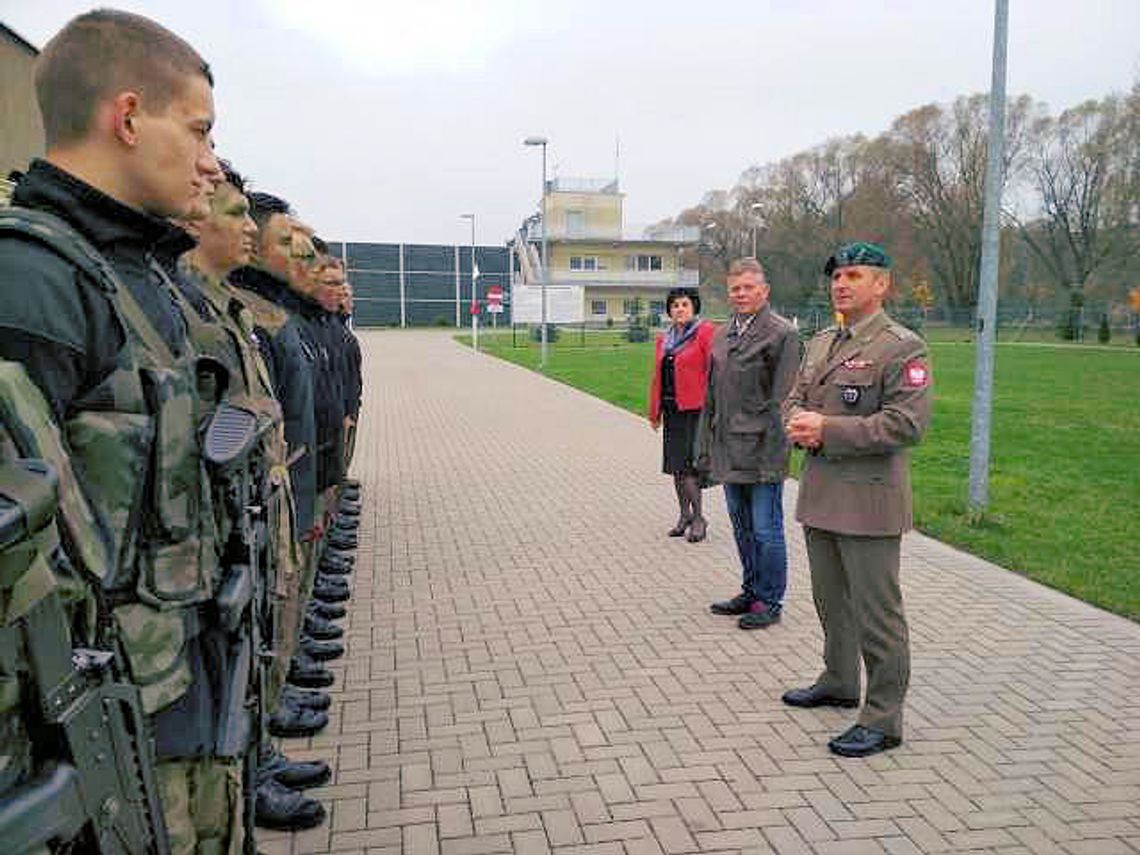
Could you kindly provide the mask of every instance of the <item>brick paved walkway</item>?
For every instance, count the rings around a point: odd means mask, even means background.
[[[437,331],[364,333],[368,386],[355,472],[364,481],[366,509],[347,636],[349,654],[338,663],[332,723],[318,738],[285,745],[292,757],[325,757],[335,765],[334,783],[316,793],[331,807],[327,825],[310,833],[267,837],[262,852],[619,855],[670,853],[902,853],[951,851],[1103,854],[1140,852],[1140,628],[918,535],[904,540],[904,585],[913,641],[913,676],[904,746],[869,760],[841,760],[828,754],[825,740],[851,722],[850,711],[795,711],[780,704],[783,689],[811,681],[818,671],[821,637],[812,605],[802,537],[791,521],[795,484],[788,484],[790,586],[783,624],[747,634],[706,611],[709,600],[734,593],[738,578],[730,531],[719,491],[708,491],[711,539],[696,546],[662,536],[676,516],[668,478],[659,474],[660,439],[638,418],[522,369],[467,351]]]

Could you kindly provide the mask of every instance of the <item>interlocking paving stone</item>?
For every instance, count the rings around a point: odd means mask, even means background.
[[[912,637],[913,669],[903,746],[867,761],[830,756],[825,741],[854,720],[850,710],[791,710],[778,699],[787,687],[809,683],[820,669],[821,632],[812,604],[803,538],[794,522],[795,482],[784,488],[790,565],[785,620],[769,630],[742,634],[730,618],[709,615],[706,604],[738,589],[738,566],[721,493],[705,491],[710,539],[695,545],[663,536],[675,517],[671,486],[660,471],[660,439],[641,419],[542,376],[467,350],[438,331],[361,331],[367,382],[353,474],[364,483],[364,509],[345,640],[349,653],[337,663],[331,727],[313,739],[287,741],[283,748],[298,760],[324,756],[335,769],[331,785],[314,792],[331,807],[327,826],[297,835],[261,834],[258,845],[264,853],[497,853],[573,855],[928,853],[947,852],[1140,853],[1140,627],[917,534],[903,539],[903,582]]]

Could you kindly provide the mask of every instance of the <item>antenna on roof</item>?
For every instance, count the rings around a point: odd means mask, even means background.
[[[620,135],[615,133],[615,156],[614,177],[615,189],[620,188]]]

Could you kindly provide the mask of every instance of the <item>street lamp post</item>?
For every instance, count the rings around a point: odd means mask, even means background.
[[[710,253],[711,247],[705,242],[705,231],[710,231],[716,228],[718,225],[716,221],[710,220],[700,225],[701,231],[698,244],[698,287],[700,287],[704,265],[703,258]],[[705,247],[705,251],[701,252],[701,247]]]
[[[541,258],[542,273],[541,282],[541,347],[540,370],[546,370],[548,358],[547,301],[548,267],[548,233],[549,229],[547,205],[547,152],[548,138],[540,136],[529,136],[522,142],[527,146],[542,146],[542,193],[541,197],[542,227]]]
[[[752,257],[757,259],[758,249],[758,229],[760,220],[756,213],[757,211],[762,210],[763,206],[761,202],[755,202],[750,205],[750,209],[756,218],[752,225]]]
[[[478,352],[478,321],[477,298],[477,281],[478,271],[476,263],[476,218],[474,213],[460,214],[460,219],[469,219],[471,224],[471,272],[472,280],[470,309],[474,351]]]

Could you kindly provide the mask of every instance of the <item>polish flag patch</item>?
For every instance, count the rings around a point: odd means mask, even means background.
[[[905,364],[903,372],[904,380],[904,385],[909,388],[922,388],[928,385],[930,380],[930,375],[928,367],[923,360],[911,360]]]

